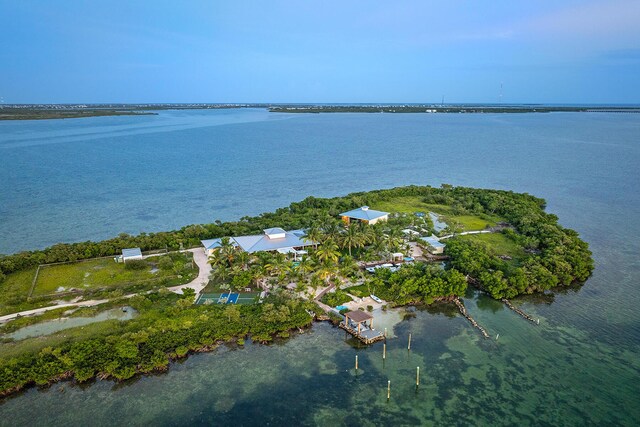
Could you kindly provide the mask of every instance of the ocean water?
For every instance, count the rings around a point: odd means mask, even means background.
[[[380,344],[357,350],[342,331],[320,323],[305,333],[269,346],[253,345],[194,356],[173,366],[167,374],[139,378],[123,385],[101,380],[85,387],[63,382],[44,390],[33,389],[0,402],[0,425],[44,424],[229,425],[280,424],[325,425],[636,425],[640,417],[640,223],[640,169],[640,115],[591,113],[414,115],[410,114],[270,114],[263,110],[225,110],[217,111],[160,111],[158,116],[93,118],[61,121],[0,122],[0,253],[42,247],[56,242],[106,238],[120,233],[165,230],[188,224],[232,219],[271,210],[310,195],[327,196],[398,185],[447,183],[528,192],[548,200],[548,211],[558,215],[562,224],[578,231],[594,252],[596,271],[583,287],[516,301],[523,309],[541,321],[536,327],[498,303],[471,290],[464,300],[470,312],[495,339],[485,340],[449,307],[432,308],[398,324],[388,345],[388,358],[383,364]],[[415,390],[415,367],[421,370],[421,386]],[[360,371],[353,373],[354,354],[359,354]],[[409,331],[413,335],[411,352],[405,348]],[[387,380],[391,380],[391,400],[386,399]]]

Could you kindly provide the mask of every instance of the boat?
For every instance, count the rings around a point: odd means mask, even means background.
[[[378,303],[382,303],[383,301],[379,298],[376,296],[372,294],[370,296],[374,301]]]

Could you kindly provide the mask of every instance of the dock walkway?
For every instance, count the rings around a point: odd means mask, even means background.
[[[367,328],[364,329],[359,332],[355,329],[347,325],[343,321],[338,326],[365,344],[368,345],[378,341],[384,340],[384,335],[382,332]]]

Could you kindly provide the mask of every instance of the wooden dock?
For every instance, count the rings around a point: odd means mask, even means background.
[[[348,326],[342,321],[338,326],[365,344],[368,345],[378,341],[384,340],[385,338],[382,332],[370,329],[362,330],[359,332],[355,329]]]
[[[383,333],[375,330],[372,328],[373,319],[372,315],[359,310],[355,310],[344,314],[344,319],[339,326],[365,344],[370,344],[385,338]],[[368,321],[370,325],[366,325]]]

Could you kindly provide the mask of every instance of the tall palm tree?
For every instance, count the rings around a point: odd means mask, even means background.
[[[247,270],[248,269],[250,264],[254,261],[255,257],[251,254],[245,251],[238,251],[238,252],[235,256],[235,263],[239,265],[243,270]]]
[[[325,238],[324,234],[320,228],[316,226],[312,226],[307,230],[306,235],[304,238],[305,241],[309,241],[313,242],[317,244],[323,242]]]
[[[330,239],[337,240],[344,229],[344,224],[340,221],[332,217],[328,216],[321,220],[319,227],[325,235],[325,240]]]
[[[327,240],[317,249],[315,253],[318,259],[322,262],[330,261],[334,263],[337,263],[340,254],[338,245],[332,240]]]
[[[340,243],[343,248],[348,248],[348,252],[350,257],[352,256],[352,247],[362,247],[364,244],[364,237],[360,227],[352,222],[340,236]]]
[[[220,256],[227,259],[228,265],[231,265],[235,256],[238,252],[236,247],[231,241],[230,237],[223,237],[220,242],[220,246],[217,250],[220,254]]]
[[[314,270],[314,268],[313,261],[311,257],[306,256],[302,258],[297,267],[298,271],[304,276],[305,276]]]
[[[328,284],[331,278],[336,275],[337,271],[337,267],[335,263],[334,263],[329,260],[324,260],[319,266],[316,273],[318,278],[322,279]]]

